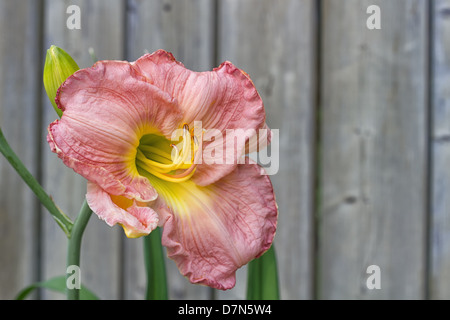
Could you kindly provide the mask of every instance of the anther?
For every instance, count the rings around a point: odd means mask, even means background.
[[[195,146],[196,145],[199,145],[199,143],[197,138],[194,134],[192,137],[194,141]]]

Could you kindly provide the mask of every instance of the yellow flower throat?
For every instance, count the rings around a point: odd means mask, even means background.
[[[195,158],[198,153],[197,151],[201,150],[201,146],[187,124],[184,123],[181,136],[182,140],[176,145],[172,142],[161,135],[151,134],[144,135],[140,140],[136,156],[136,166],[138,170],[145,175],[145,173],[158,177],[160,179],[171,182],[183,182],[189,180],[195,172],[196,164]]]

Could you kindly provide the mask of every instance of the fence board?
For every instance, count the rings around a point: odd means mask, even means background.
[[[320,254],[319,298],[364,299],[408,299],[424,298],[426,257],[425,252],[427,156],[427,33],[428,21],[427,2],[418,0],[388,1],[377,0],[363,1],[358,0],[340,1],[323,0],[322,9],[321,137],[321,159]],[[367,266],[374,264],[381,268],[381,290],[367,290]],[[366,26],[368,5],[379,5],[381,12],[381,30],[369,30]]]
[[[13,149],[36,178],[38,171],[38,148],[36,147],[37,117],[39,110],[38,98],[39,94],[38,76],[39,68],[39,29],[40,18],[36,13],[40,12],[41,1],[24,1],[16,2],[5,0],[0,0],[0,7],[0,64],[0,126],[5,136]],[[37,264],[39,244],[35,240],[38,233],[37,227],[38,217],[38,203],[35,197],[6,160],[0,156],[0,230],[1,237],[0,246],[0,260],[1,269],[0,276],[0,299],[13,299],[19,290],[37,280],[39,268]]]
[[[172,52],[176,58],[193,70],[209,70],[228,59],[250,74],[265,104],[269,127],[280,130],[279,172],[271,177],[279,206],[279,225],[275,241],[277,251],[282,299],[307,299],[317,297],[325,299],[396,299],[428,297],[438,299],[450,299],[450,225],[448,197],[450,178],[447,168],[450,160],[449,92],[450,52],[450,0],[347,0],[343,1],[285,0],[32,0],[18,1],[0,0],[0,126],[14,149],[34,175],[42,178],[44,186],[64,212],[75,219],[86,191],[86,181],[66,167],[50,150],[45,139],[47,125],[57,117],[42,89],[43,46],[57,45],[68,51],[82,67],[90,66],[92,61],[87,49],[93,47],[99,59],[136,59],[144,53],[162,48]],[[0,299],[12,299],[20,288],[36,280],[64,274],[67,242],[63,233],[6,161],[0,158]],[[141,239],[126,239],[120,227],[111,228],[93,216],[87,228],[82,248],[82,281],[103,299],[142,299],[145,291],[145,278]],[[239,269],[237,287],[224,293],[191,284],[180,275],[174,263],[167,259],[171,299],[245,299],[247,268]],[[68,5],[78,5],[81,10],[81,30],[69,30],[66,26]],[[368,5],[378,5],[381,10],[381,30],[369,30],[366,26]],[[369,290],[366,285],[368,266],[374,264],[381,268],[381,290]],[[317,214],[314,218],[315,174],[319,173]],[[43,290],[41,298],[54,299],[64,297]],[[320,151],[316,169],[315,153]],[[319,101],[316,124],[317,94]]]
[[[434,17],[433,26],[433,55],[432,59],[433,77],[432,106],[433,114],[432,147],[433,173],[431,183],[432,190],[431,233],[430,239],[431,251],[430,299],[450,299],[450,293],[450,214],[449,194],[450,186],[450,176],[448,168],[450,161],[450,147],[449,143],[450,131],[450,87],[449,83],[450,65],[450,0],[435,0],[433,4]]]
[[[316,2],[307,0],[259,1],[221,0],[219,8],[219,40],[218,52],[220,61],[229,60],[248,73],[254,82],[265,104],[268,125],[273,129],[279,129],[279,172],[271,176],[279,207],[279,220],[275,243],[278,260],[281,294],[282,299],[303,299],[312,298],[313,272],[312,268],[313,260],[312,250],[313,242],[312,221],[314,168],[313,164],[314,148],[316,81]],[[245,275],[239,280],[239,286],[228,293],[219,295],[224,298],[245,298]]]
[[[54,44],[66,50],[77,62],[81,68],[92,66],[92,60],[87,49],[93,47],[98,59],[123,59],[123,0],[108,0],[92,1],[84,0],[72,1],[47,0],[45,8],[45,48]],[[82,245],[81,268],[82,283],[84,283],[103,299],[114,299],[121,298],[121,238],[122,232],[119,227],[112,229],[93,215],[87,227]],[[47,125],[58,118],[45,95],[45,119],[42,133],[44,164],[43,170],[44,184],[49,193],[53,195],[62,210],[74,219],[78,213],[86,192],[86,181],[70,169],[64,166],[61,160],[50,151],[45,138]],[[43,224],[43,240],[44,247],[42,261],[42,267],[45,279],[57,275],[65,274],[66,265],[67,240],[53,220],[46,215]],[[65,13],[68,5],[79,5],[81,12],[81,29],[69,30],[66,26],[66,21],[70,14]],[[44,297],[53,299],[62,296],[49,293]]]
[[[127,59],[133,61],[142,55],[144,51],[152,52],[158,49],[164,49],[173,53],[176,59],[180,61],[188,68],[198,71],[208,70],[212,68],[213,54],[213,32],[214,2],[209,0],[179,0],[165,1],[159,0],[151,1],[128,0],[127,15],[128,30],[127,39]],[[131,299],[143,299],[146,282],[142,252],[142,239],[130,239],[125,242],[125,264],[124,268],[125,286],[125,297]],[[211,297],[211,290],[203,286],[190,284],[179,272],[173,261],[167,259],[166,264],[171,299],[207,299]]]

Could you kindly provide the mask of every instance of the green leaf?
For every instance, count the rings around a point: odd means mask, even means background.
[[[273,246],[260,257],[251,261],[248,266],[247,295],[247,300],[279,300],[279,289],[277,265],[274,244]]]
[[[146,300],[167,300],[168,296],[167,279],[165,266],[163,249],[161,243],[161,233],[159,227],[150,233],[149,235],[144,237],[144,256],[147,279]]]
[[[58,276],[42,282],[38,282],[31,285],[25,288],[19,292],[15,299],[18,300],[23,300],[34,290],[39,288],[43,288],[47,289],[64,294],[66,290],[66,276]],[[85,287],[82,284],[80,291],[80,300],[100,300],[97,296]]]

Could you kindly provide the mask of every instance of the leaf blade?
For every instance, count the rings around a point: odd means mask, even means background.
[[[268,250],[260,257],[251,261],[248,266],[247,296],[247,300],[280,300],[278,276],[278,272],[275,249],[273,244],[269,250]]]
[[[41,288],[50,290],[64,294],[66,290],[66,276],[58,276],[50,279],[32,284],[23,289],[16,295],[15,300],[23,300],[36,289]],[[98,296],[88,289],[82,285],[80,291],[80,300],[99,300]]]

